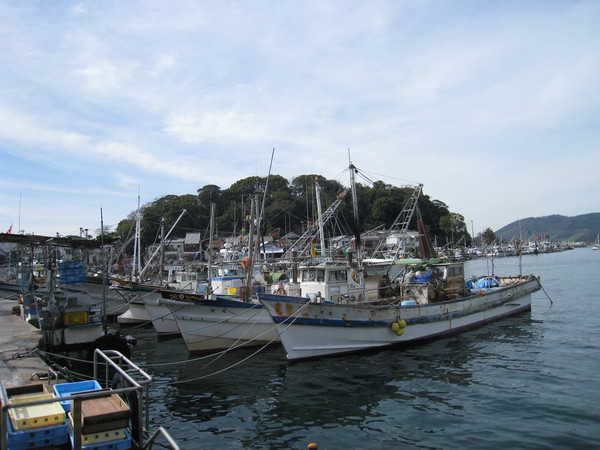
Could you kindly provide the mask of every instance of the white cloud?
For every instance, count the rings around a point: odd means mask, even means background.
[[[267,171],[271,148],[276,147],[274,170],[290,178],[310,171],[334,177],[347,165],[349,147],[356,164],[372,171],[425,183],[425,192],[483,223],[499,227],[507,223],[508,210],[484,210],[473,207],[501,194],[514,198],[519,190],[507,185],[505,171],[513,169],[514,183],[528,187],[532,196],[517,199],[524,207],[552,210],[569,207],[563,197],[554,205],[535,187],[547,185],[548,172],[557,178],[568,156],[585,155],[586,166],[597,167],[600,163],[589,145],[598,141],[597,123],[600,97],[596,84],[600,76],[598,23],[600,8],[595,2],[551,3],[534,1],[525,3],[361,2],[255,2],[251,6],[243,3],[182,1],[175,4],[136,2],[130,3],[77,3],[54,7],[49,15],[38,6],[19,3],[0,4],[5,26],[0,33],[0,120],[0,156],[9,171],[25,175],[28,169],[39,182],[26,188],[49,186],[67,194],[101,185],[112,206],[141,189],[150,198],[170,193],[190,193],[209,182],[226,187],[235,180]],[[592,191],[599,183],[578,176],[568,182]],[[545,157],[544,174],[539,173],[540,157]],[[528,177],[539,181],[531,188],[524,180]]]

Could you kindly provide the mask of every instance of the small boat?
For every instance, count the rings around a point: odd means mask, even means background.
[[[344,298],[329,300],[264,293],[258,295],[261,302],[267,309],[281,333],[281,340],[289,360],[297,360],[324,357],[394,346],[440,337],[479,326],[485,323],[529,310],[531,306],[531,294],[541,288],[539,278],[533,275],[510,277],[482,277],[465,283],[463,262],[429,264],[425,270],[410,272],[411,276],[394,287],[394,296],[375,300],[355,301]]]

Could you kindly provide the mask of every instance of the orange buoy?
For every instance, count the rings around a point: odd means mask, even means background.
[[[309,443],[307,447],[308,450],[317,450],[318,448],[318,444],[314,443]]]

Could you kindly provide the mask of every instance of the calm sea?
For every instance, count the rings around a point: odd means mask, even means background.
[[[149,365],[146,369],[153,375],[151,421],[153,429],[161,425],[167,428],[183,449],[304,449],[313,441],[322,449],[387,449],[410,448],[447,449],[571,449],[600,448],[600,295],[599,291],[600,251],[583,248],[560,253],[522,256],[522,273],[540,274],[544,290],[533,295],[532,311],[450,338],[441,339],[415,347],[313,361],[293,363],[286,362],[282,347],[273,346],[254,354],[255,350],[236,351],[218,359],[192,359],[180,338],[157,340],[151,328],[132,330],[139,343],[132,356],[136,362]],[[519,273],[519,258],[511,257],[494,260],[494,272],[499,275]],[[491,274],[492,266],[488,260],[467,262],[467,275]]]

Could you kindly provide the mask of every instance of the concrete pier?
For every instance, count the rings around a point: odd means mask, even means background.
[[[38,356],[21,356],[36,348],[42,335],[40,330],[26,322],[12,312],[12,308],[18,304],[15,300],[0,299],[0,379],[3,387],[9,387],[27,384],[38,381],[38,374],[48,375],[49,366]]]

